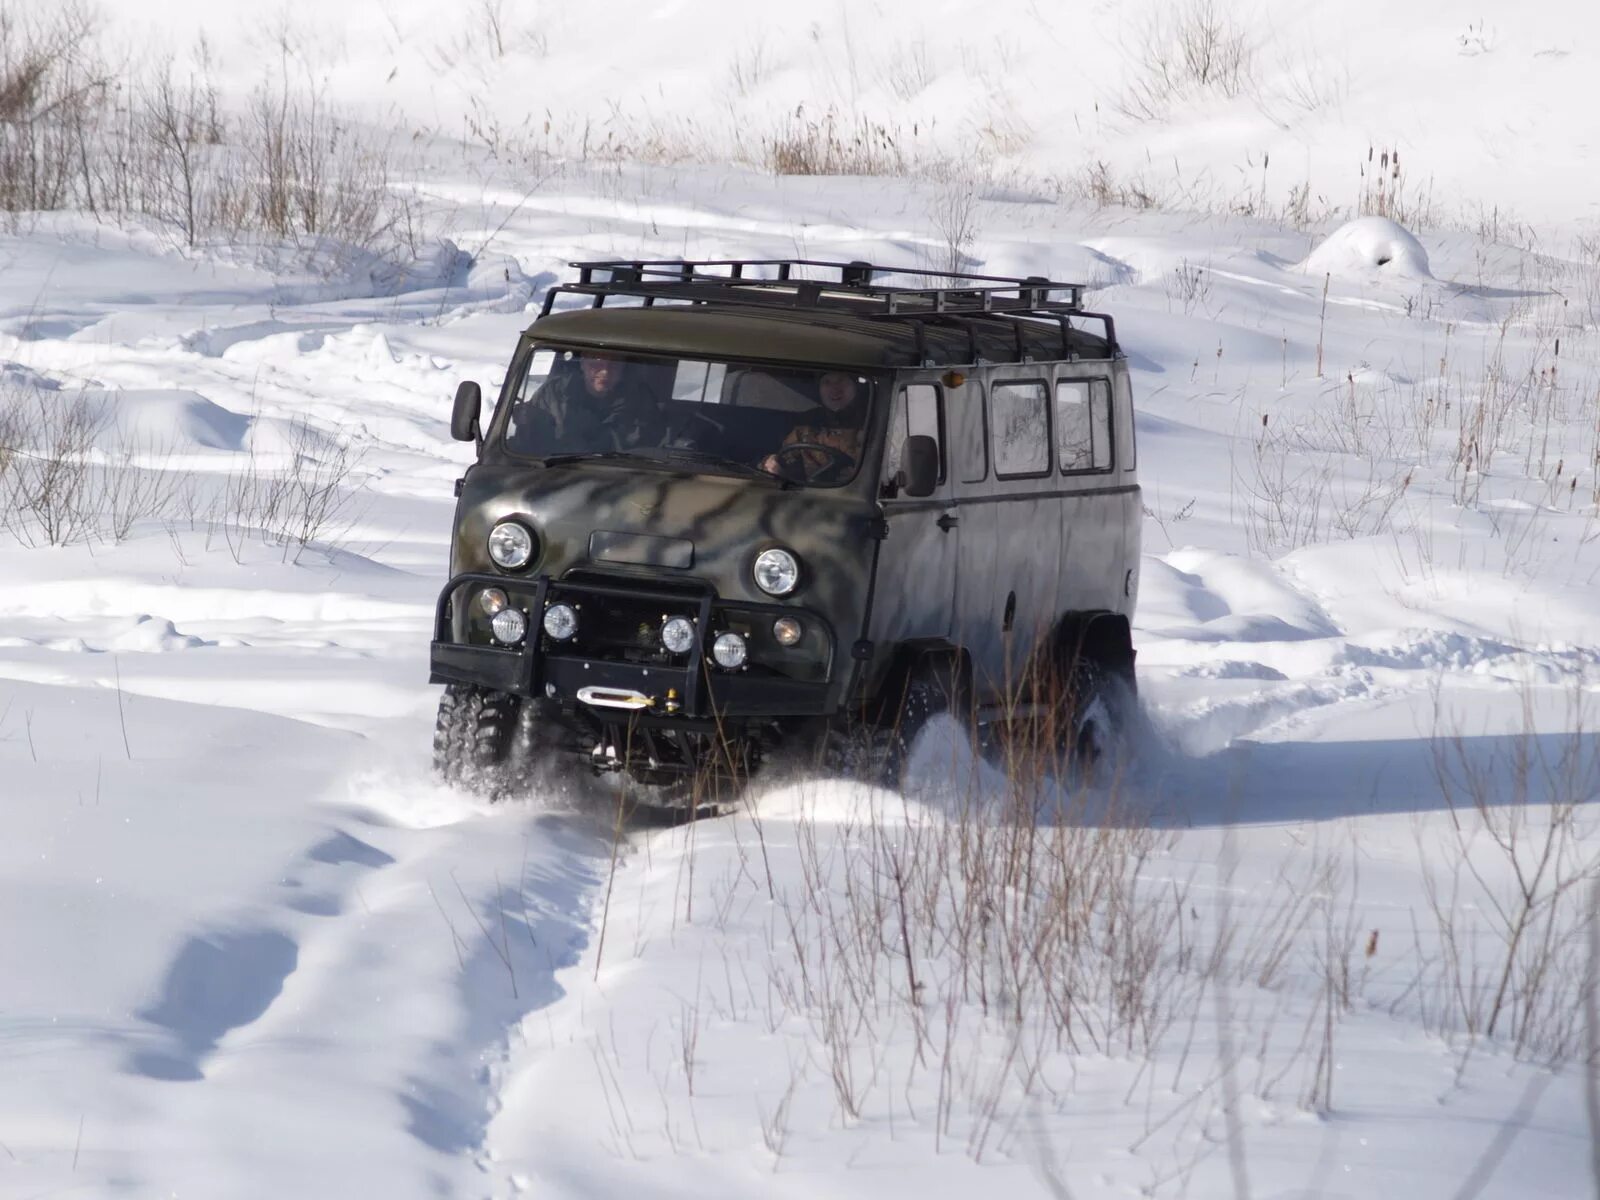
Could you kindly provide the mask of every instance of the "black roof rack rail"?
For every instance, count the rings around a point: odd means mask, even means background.
[[[804,259],[585,260],[569,264],[580,273],[577,282],[558,284],[546,293],[541,315],[549,315],[559,294],[590,296],[594,307],[602,307],[610,296],[635,298],[652,307],[659,300],[686,303],[829,311],[870,319],[964,324],[974,319],[990,318],[1015,327],[1016,340],[1021,346],[1023,318],[1042,318],[1059,325],[1070,350],[1070,318],[1077,317],[1104,322],[1109,352],[1118,353],[1111,317],[1082,309],[1084,284],[1049,280],[1041,276],[1014,277],[907,267],[889,267],[858,260],[848,262]],[[914,280],[910,283],[884,283],[884,277]],[[968,337],[975,337],[975,328],[968,324]]]

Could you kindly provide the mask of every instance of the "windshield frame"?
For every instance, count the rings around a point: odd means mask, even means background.
[[[541,340],[526,333],[514,354],[484,440],[485,448],[515,463],[542,465],[546,459],[560,458],[562,467],[586,466],[623,467],[770,483],[790,488],[838,490],[856,485],[873,473],[866,468],[875,460],[883,416],[881,398],[890,391],[891,373],[857,365],[744,357],[736,359],[689,353],[667,353],[633,348]],[[861,427],[862,448],[853,471],[843,478],[809,482],[789,475],[766,472],[759,465],[729,458],[730,469],[719,469],[711,456],[704,462],[691,462],[691,456],[711,453],[698,447],[680,447],[688,452],[676,462],[669,457],[674,447],[640,447],[641,453],[595,451],[575,458],[563,451],[535,455],[513,448],[507,437],[511,412],[533,361],[540,351],[583,354],[600,352],[619,358],[678,363],[688,362],[720,365],[729,368],[753,368],[825,374],[834,371],[848,373],[864,381],[866,410]],[[711,409],[759,406],[707,405]],[[736,465],[748,465],[750,470],[731,469]]]

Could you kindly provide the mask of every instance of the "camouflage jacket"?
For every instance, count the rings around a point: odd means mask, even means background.
[[[586,391],[579,376],[573,373],[549,380],[514,410],[511,440],[520,452],[537,454],[611,451],[663,445],[667,437],[667,420],[654,403],[636,398],[624,379],[611,397],[595,397]]]
[[[806,414],[802,423],[795,426],[784,439],[783,446],[803,444],[826,446],[849,457],[851,467],[845,474],[852,473],[861,456],[865,435],[864,428],[851,426],[836,419],[823,407]],[[803,460],[805,473],[819,472],[837,464],[837,460],[819,450],[801,450],[785,456],[784,462],[791,465]]]

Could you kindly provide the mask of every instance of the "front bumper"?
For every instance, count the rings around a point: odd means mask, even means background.
[[[431,655],[430,682],[470,684],[524,697],[547,697],[564,704],[577,704],[580,689],[601,688],[635,692],[649,699],[649,705],[626,715],[637,723],[691,726],[728,719],[820,716],[831,712],[829,681],[800,681],[769,673],[724,670],[706,660],[699,644],[681,665],[620,662],[581,653],[578,649],[548,642],[539,631],[546,598],[556,588],[564,600],[576,593],[599,596],[610,594],[696,607],[701,643],[708,639],[718,599],[709,591],[692,596],[680,591],[653,593],[647,583],[533,580],[513,580],[493,574],[463,574],[452,579],[439,596]],[[527,596],[530,632],[522,646],[509,648],[465,643],[454,638],[453,605],[469,585],[515,588]],[[618,710],[595,708],[591,713],[604,720],[624,719]]]

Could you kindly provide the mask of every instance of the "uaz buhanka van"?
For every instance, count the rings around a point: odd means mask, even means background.
[[[456,396],[452,435],[477,444],[477,459],[459,482],[450,578],[438,600],[431,680],[445,685],[435,737],[435,765],[447,779],[504,789],[532,759],[559,755],[678,794],[694,779],[743,780],[777,749],[846,733],[898,743],[935,709],[960,702],[979,725],[1044,702],[1072,706],[1065,727],[1077,753],[1092,754],[1108,735],[1106,689],[1131,692],[1141,509],[1128,370],[1109,315],[1084,311],[1080,284],[807,261],[577,263],[578,281],[554,287],[518,344],[486,427],[478,384],[463,382]],[[1070,681],[1065,692],[1031,694],[1044,679]]]

